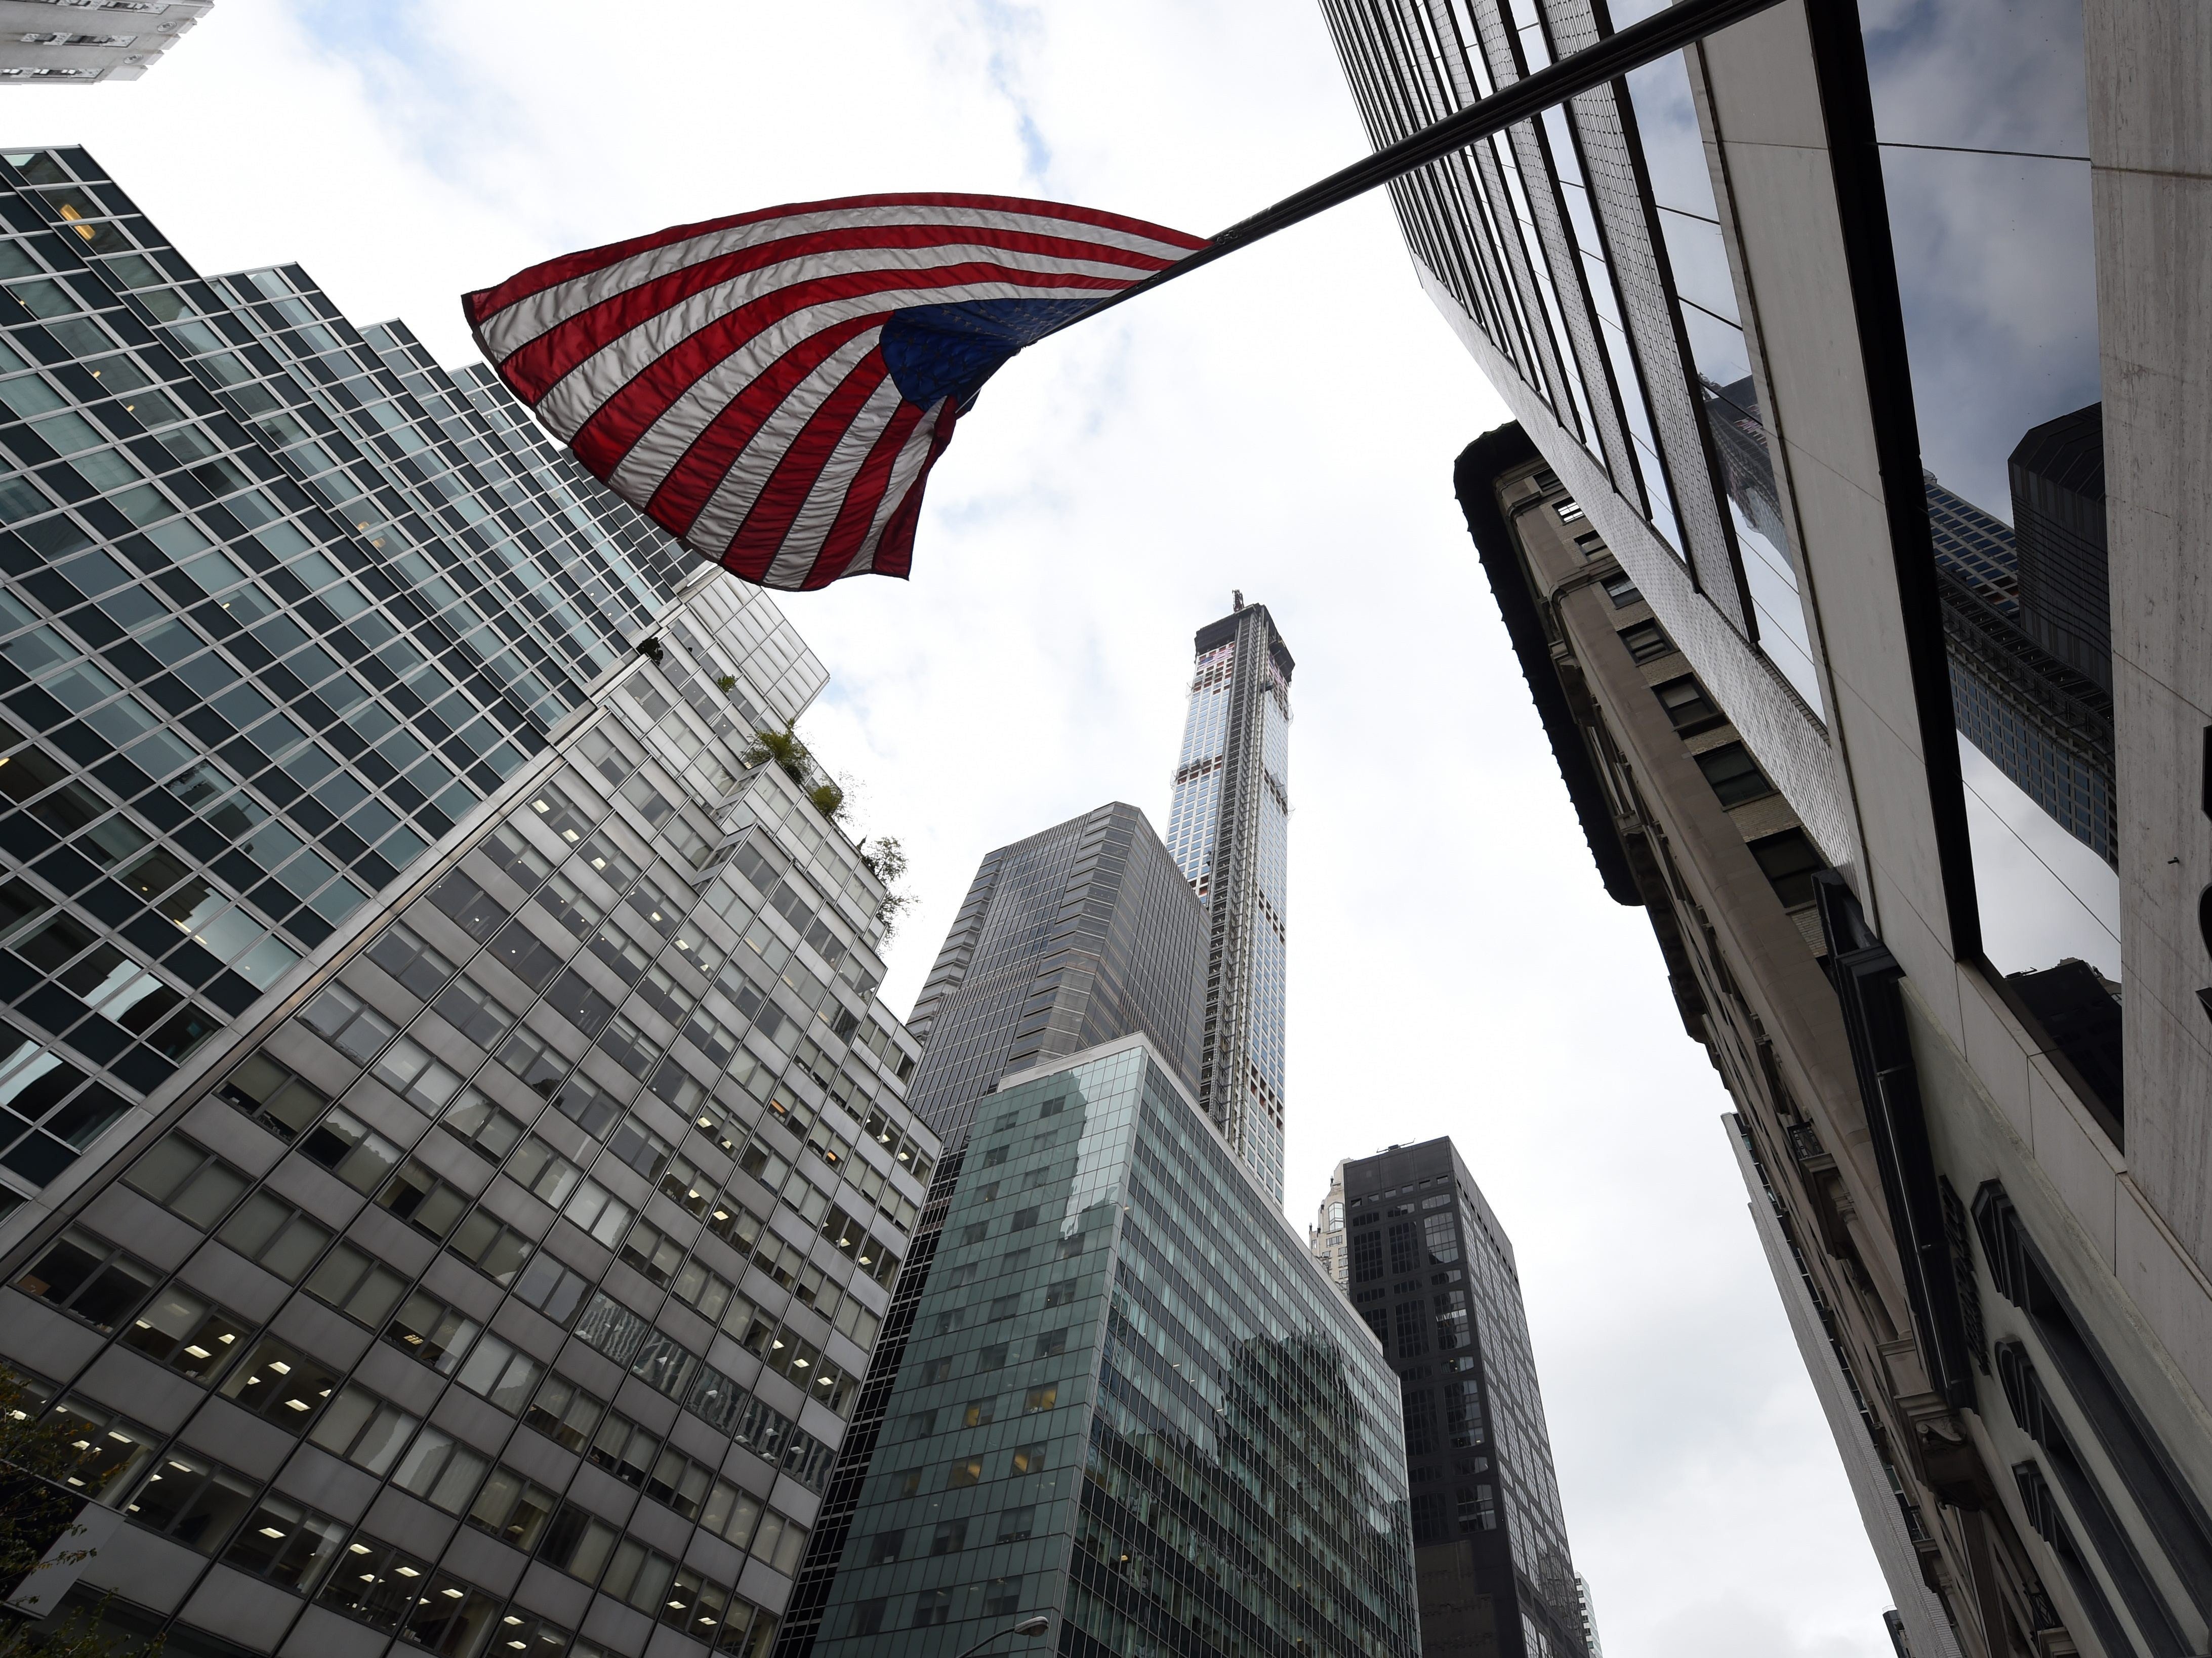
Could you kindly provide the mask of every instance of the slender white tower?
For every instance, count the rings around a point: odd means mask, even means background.
[[[1289,698],[1294,662],[1263,604],[1247,605],[1238,592],[1231,614],[1198,631],[1184,738],[1174,784],[1166,843],[1209,914],[1210,936],[1200,1076],[1200,1098],[1229,1143],[1280,1201],[1283,1189]]]

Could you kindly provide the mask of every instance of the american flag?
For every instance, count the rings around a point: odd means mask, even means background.
[[[853,574],[908,574],[925,481],[986,379],[1016,352],[1103,300],[1206,245],[1202,240],[1133,219],[1059,203],[1001,197],[936,193],[860,197],[790,205],[672,229],[547,261],[463,301],[477,342],[499,374],[598,478],[700,554],[764,586],[803,591]]]

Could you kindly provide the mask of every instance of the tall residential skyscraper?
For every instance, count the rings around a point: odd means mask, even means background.
[[[1733,1093],[1753,1215],[1778,1201],[1795,1252],[1771,1253],[1784,1303],[1809,1304],[1804,1348],[1915,1653],[1992,1658],[2069,1644],[2085,1655],[2203,1651],[2212,1636],[2212,943],[2190,921],[2212,879],[2203,734],[2212,720],[2212,593],[2201,577],[2212,520],[2203,434],[2212,422],[2212,258],[2202,197],[2212,166],[2212,90],[2194,9],[2182,1],[1928,0],[1911,14],[1789,1],[1423,169],[1391,187],[1415,275],[1514,414],[1522,459],[1480,444],[1463,459],[1459,489],[1516,649],[1607,879],[1650,909],[1683,1016]],[[2052,555],[2052,634],[2087,685],[2112,684],[2112,861],[2081,852],[2051,807],[1993,788],[1957,738],[1960,710],[1927,475]],[[1376,143],[1387,143],[1657,9],[1653,0],[1322,0],[1352,94]],[[1711,397],[1748,377],[1776,491],[1767,527],[1730,495]],[[2083,1041],[2124,1073],[2102,1087]]]
[[[806,1658],[824,1630],[822,1622],[886,1421],[951,1209],[960,1200],[969,1127],[1005,1075],[1138,1032],[1149,1040],[1152,1056],[1189,1092],[1196,1072],[1206,915],[1140,811],[1112,803],[985,855],[917,1000],[910,1027],[927,1044],[909,1094],[944,1151],[798,1582],[777,1658]]]
[[[1198,631],[1183,744],[1175,777],[1167,841],[1183,875],[1207,909],[1209,936],[1197,1092],[1227,1141],[1281,1199],[1283,1185],[1288,794],[1289,685],[1295,664],[1264,604],[1246,605],[1239,592],[1231,614]]]
[[[1411,1658],[1419,1650],[1396,1382],[1377,1345],[1307,1252],[1255,1172],[1239,1160],[1141,1032],[1009,1074],[981,1104],[888,1411],[891,1423],[862,1485],[816,1650],[833,1658],[890,1649],[918,1658],[950,1658],[1041,1612],[1054,1619],[1051,1650],[1076,1658],[1157,1651],[1206,1658]]]
[[[1351,1260],[1349,1300],[1380,1339],[1400,1378],[1423,1652],[1493,1654],[1498,1658],[1586,1658],[1583,1606],[1571,1561],[1511,1243],[1448,1137],[1387,1151],[1342,1164]]]
[[[122,1521],[67,1593],[80,1605],[112,1590],[116,1624],[195,1653],[380,1652],[393,1640],[463,1657],[768,1650],[939,1151],[903,1102],[917,1046],[878,1000],[883,884],[787,775],[742,758],[757,728],[802,710],[824,676],[769,601],[690,558],[553,452],[488,377],[448,374],[397,324],[356,331],[296,266],[203,280],[76,150],[0,162],[0,989],[9,1006],[0,1058],[0,1360],[84,1441],[79,1487]],[[61,171],[105,218],[30,182]]]

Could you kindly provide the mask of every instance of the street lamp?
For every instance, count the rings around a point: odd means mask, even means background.
[[[1003,1630],[978,1641],[956,1657],[969,1658],[1007,1634],[1026,1637],[1031,1637],[1045,1632],[1050,1626],[1050,1617],[1043,1614],[1036,1614],[1020,1620],[1006,1630]]]

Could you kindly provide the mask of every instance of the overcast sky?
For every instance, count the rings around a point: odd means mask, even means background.
[[[862,579],[784,603],[835,677],[801,729],[857,793],[862,829],[904,841],[918,901],[893,951],[886,1000],[905,1010],[981,853],[1116,798],[1164,823],[1194,629],[1227,610],[1232,586],[1271,606],[1294,654],[1288,1114],[1290,1213],[1303,1226],[1339,1157],[1451,1133],[1516,1242],[1577,1566],[1589,1578],[1610,1658],[1881,1658],[1886,1595],[1753,1232],[1719,1118],[1728,1099],[1675,1015],[1647,921],[1604,896],[1451,497],[1451,459],[1504,410],[1417,287],[1394,221],[1374,197],[1048,342],[1000,372],[933,477],[910,583]],[[7,143],[85,143],[204,272],[299,260],[358,322],[401,316],[452,366],[471,357],[456,296],[550,255],[687,221],[795,199],[900,188],[1048,196],[1209,234],[1359,155],[1365,144],[1314,0],[850,0],[576,3],[573,0],[222,0],[210,17],[138,84],[8,89]]]

